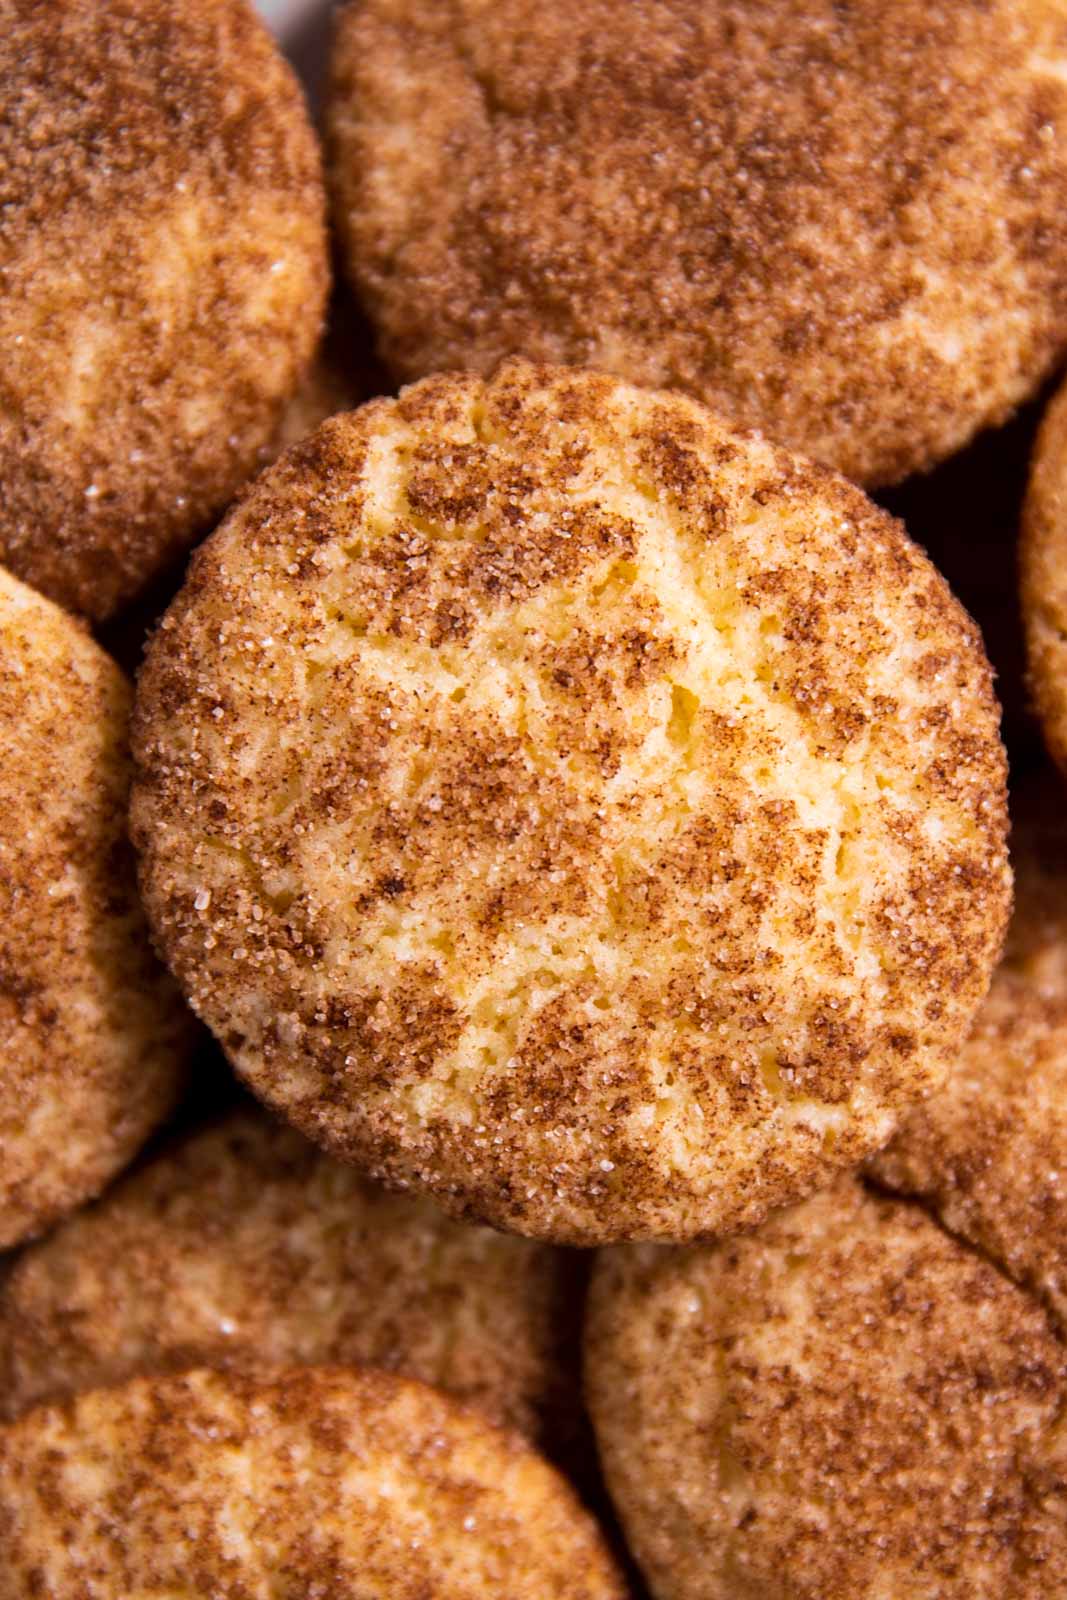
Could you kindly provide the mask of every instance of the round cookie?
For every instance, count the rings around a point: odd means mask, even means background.
[[[656,1600],[1020,1600],[1065,1592],[1067,1584],[1067,1457],[1060,1418],[1067,1393],[1067,1355],[1036,1304],[987,1262],[950,1238],[916,1206],[873,1198],[848,1179],[742,1239],[683,1250],[631,1247],[602,1252],[594,1274],[586,1341],[587,1393],[610,1493]]]
[[[130,770],[128,746],[129,686],[119,671],[78,622],[0,569],[0,1249],[33,1235],[99,1191],[170,1111],[179,1093],[192,1023],[176,990],[153,956],[137,894],[125,823]]]
[[[1003,959],[971,1033],[943,1088],[909,1117],[890,1145],[871,1162],[870,1171],[884,1187],[923,1199],[953,1233],[973,1243],[1043,1301],[1067,1329],[1067,839],[1060,816],[1057,829],[1030,822],[1016,851],[1016,907]]]
[[[379,329],[382,353],[403,378],[455,367],[487,372],[506,354],[605,368],[638,383],[676,387],[867,484],[892,482],[954,452],[981,427],[1001,420],[1036,387],[1067,344],[1067,11],[1060,1],[994,0],[933,8],[916,0],[717,0],[588,0],[579,8],[560,0],[530,8],[523,0],[357,0],[340,13],[327,115],[332,203],[349,271]]]
[[[107,0],[12,0],[0,35],[0,561],[59,602],[98,619],[109,616],[206,529],[252,471],[304,374],[320,332],[328,275],[320,160],[299,87],[247,0]]]
[[[583,1425],[576,1366],[584,1273],[580,1259],[543,1245],[451,1221],[428,1202],[388,1194],[335,1163],[290,1129],[244,1106],[158,1156],[21,1258],[0,1294],[0,1416],[10,1418],[40,1403],[144,1374],[201,1366],[337,1364],[393,1368],[441,1388],[524,1434],[553,1457],[572,1464]]]
[[[188,995],[255,1092],[335,1153],[392,1182],[428,1190],[450,1210],[541,1237],[585,1244],[634,1236],[680,1238],[749,1225],[884,1143],[907,1107],[940,1082],[986,989],[1009,903],[1002,763],[988,669],[974,627],[903,530],[844,480],[725,427],[685,397],[644,392],[603,375],[508,362],[492,380],[446,375],[327,423],[265,474],[205,547],[150,647],[138,694],[133,822],[149,915]]]
[[[385,1374],[336,1369],[301,1369],[258,1380],[205,1370],[85,1395],[64,1407],[41,1409],[0,1430],[0,1529],[5,1559],[0,1575],[0,1600],[24,1600],[31,1594],[91,1595],[93,1600],[125,1600],[132,1595],[211,1595],[214,1600],[240,1600],[257,1595],[328,1595],[334,1600],[433,1595],[435,1600],[471,1600],[506,1595],[517,1600],[622,1600],[624,1590],[601,1536],[562,1479],[522,1441],[422,1384]]]
[[[1062,771],[1067,774],[1067,384],[1059,389],[1050,404],[1037,437],[1023,512],[1019,552],[1021,601],[1031,695],[1049,751]]]

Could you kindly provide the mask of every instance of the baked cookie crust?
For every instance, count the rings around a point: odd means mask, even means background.
[[[541,0],[354,0],[339,14],[327,122],[333,209],[349,272],[378,326],[383,355],[403,379],[455,367],[487,373],[507,354],[607,369],[642,385],[679,387],[729,417],[868,483],[890,483],[949,455],[1033,392],[1067,346],[1067,12],[1061,0],[971,0],[934,8],[917,0],[621,0]]]
[[[0,25],[0,562],[63,605],[99,620],[114,613],[204,533],[254,469],[306,372],[321,330],[328,270],[320,155],[297,82],[248,0],[107,0],[5,0]]]
[[[171,1111],[180,1093],[194,1025],[172,981],[152,954],[126,829],[130,771],[128,726],[132,691],[123,674],[77,621],[0,569],[0,1250],[36,1234],[100,1191]]]
[[[987,987],[1009,907],[1003,760],[989,670],[975,628],[903,530],[844,480],[724,426],[685,397],[642,391],[602,375],[508,362],[492,380],[446,375],[327,423],[261,478],[205,548],[150,647],[138,694],[133,822],[149,914],[181,984],[254,1091],[328,1149],[391,1182],[429,1191],[451,1211],[538,1236],[586,1244],[630,1237],[684,1238],[749,1226],[884,1143],[907,1108],[940,1082]]]

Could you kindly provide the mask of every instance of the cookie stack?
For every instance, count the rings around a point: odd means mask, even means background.
[[[0,1008],[0,1597],[620,1597],[645,1586],[659,1600],[1029,1600],[1067,1592],[1067,851],[1061,783],[1007,674],[1017,897],[1013,920],[1002,712],[981,629],[1025,634],[1033,705],[1053,759],[1067,768],[1067,408],[1053,401],[1022,496],[1029,437],[1067,340],[1067,0],[826,5],[822,0],[550,0],[350,0],[336,12],[321,150],[295,79],[245,0],[0,0]],[[980,486],[1007,449],[1020,487],[992,502]]]

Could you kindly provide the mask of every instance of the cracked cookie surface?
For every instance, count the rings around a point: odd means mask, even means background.
[[[138,695],[133,821],[149,913],[184,988],[255,1092],[334,1152],[393,1182],[428,1190],[449,1209],[532,1234],[583,1243],[630,1237],[682,1238],[749,1225],[884,1143],[906,1108],[939,1082],[987,988],[1008,908],[1003,762],[988,668],[974,627],[904,531],[845,480],[723,426],[696,403],[591,373],[510,363],[492,378],[441,376],[327,424],[262,477],[203,550],[150,648]]]
[[[435,1385],[524,1434],[562,1466],[578,1465],[586,1444],[577,1372],[584,1263],[569,1252],[450,1220],[432,1203],[382,1191],[255,1107],[241,1108],[163,1152],[18,1260],[0,1291],[0,1416],[11,1418],[36,1405],[138,1376],[202,1366],[250,1368],[301,1363],[387,1367]]]
[[[1003,420],[1053,366],[1067,341],[1067,9],[1061,0],[971,0],[933,7],[918,0],[584,0],[543,0],[356,0],[339,17],[327,120],[334,210],[349,269],[379,327],[384,356],[405,379],[458,366],[487,373],[506,354],[601,367],[637,382],[678,388],[865,483],[888,483],[954,452],[981,427]]]
[[[1067,1588],[1067,1354],[1038,1304],[984,1259],[951,1238],[917,1206],[873,1197],[849,1179],[795,1208],[777,1215],[748,1237],[685,1250],[626,1246],[601,1252],[594,1274],[586,1336],[587,1394],[610,1492],[656,1600],[1038,1600]]]
[[[256,467],[307,367],[320,331],[328,278],[320,157],[297,82],[247,0],[107,0],[2,0],[0,15],[0,561],[54,600],[98,619],[111,615],[203,533]]]
[[[125,827],[130,769],[128,734],[131,689],[119,669],[74,619],[0,569],[0,1250],[40,1231],[95,1194],[125,1165],[178,1099],[193,1026],[180,997],[151,952]]]
[[[62,1407],[43,1408],[0,1430],[0,1600],[60,1594],[86,1600],[127,1600],[134,1595],[242,1600],[269,1595],[326,1596],[336,1600],[375,1600],[432,1595],[438,1600],[486,1600],[504,1595],[520,1600],[624,1600],[624,1590],[599,1531],[562,1480],[525,1442],[421,1384],[387,1375],[324,1368],[291,1371],[259,1380],[204,1370],[93,1393]]]

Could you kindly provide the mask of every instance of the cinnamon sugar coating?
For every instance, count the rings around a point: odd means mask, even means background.
[[[892,482],[955,451],[980,427],[1006,419],[1067,345],[1067,9],[1062,0],[972,0],[934,6],[915,0],[584,0],[578,7],[563,0],[352,0],[340,15],[332,67],[328,172],[347,266],[380,330],[382,354],[406,379],[457,366],[487,373],[507,353],[605,368],[639,383],[682,388],[720,412],[869,483]]]
[[[1059,389],[1049,407],[1037,439],[1023,514],[1019,551],[1021,600],[1030,688],[1047,747],[1063,773],[1067,774],[1067,384]]]
[[[429,1202],[388,1195],[255,1109],[242,1108],[152,1160],[21,1258],[0,1291],[0,1416],[11,1418],[32,1406],[136,1376],[204,1365],[246,1368],[324,1363],[392,1368],[441,1388],[524,1434],[561,1463],[571,1464],[584,1439],[577,1372],[582,1266],[569,1252],[451,1221]]]
[[[1067,1330],[1067,832],[1062,824],[1062,793],[1047,799],[1059,809],[1055,828],[1047,818],[1015,821],[1016,906],[1005,950],[988,997],[943,1089],[909,1117],[891,1144],[871,1164],[871,1172],[885,1187],[923,1199],[952,1232],[977,1245],[1044,1302]]]
[[[303,376],[319,335],[328,275],[319,153],[296,81],[247,0],[107,0],[2,0],[0,10],[0,561],[67,607],[103,619],[202,534],[248,476]]]
[[[133,824],[148,911],[184,989],[253,1090],[315,1140],[379,1178],[431,1192],[448,1210],[540,1237],[585,1244],[629,1237],[683,1238],[750,1225],[883,1144],[907,1108],[941,1080],[986,989],[1009,903],[1002,758],[988,668],[974,627],[903,530],[843,479],[723,426],[694,402],[590,373],[509,363],[492,380],[444,375],[326,424],[261,477],[206,546],[150,647],[138,694]]]
[[[193,1025],[175,988],[152,954],[134,880],[134,863],[125,832],[130,772],[128,744],[129,686],[119,670],[79,623],[0,569],[0,1250],[33,1235],[95,1194],[132,1156],[177,1100]]]
[[[602,1252],[594,1275],[586,1347],[587,1392],[609,1488],[656,1600],[1037,1600],[1067,1592],[1067,1355],[1035,1302],[988,1263],[950,1238],[917,1207],[868,1196],[850,1179],[770,1221],[750,1237],[682,1250],[631,1247]]]
[[[324,1368],[289,1371],[261,1380],[203,1370],[92,1393],[62,1407],[41,1409],[0,1431],[0,1600],[52,1595],[89,1600],[126,1600],[135,1595],[243,1600],[266,1595],[330,1596],[330,1600],[490,1600],[546,1600],[623,1600],[624,1589],[598,1530],[561,1479],[525,1442],[421,1384],[380,1373]]]

